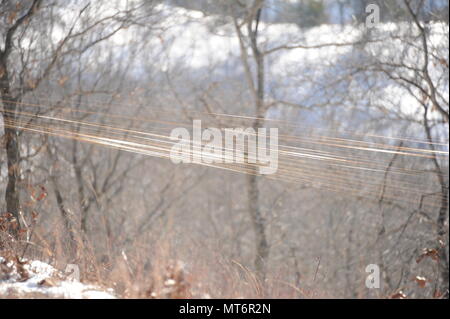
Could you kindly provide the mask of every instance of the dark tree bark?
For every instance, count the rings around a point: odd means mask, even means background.
[[[258,179],[256,166],[253,168],[253,174],[247,175],[248,198],[249,204],[248,206],[256,238],[256,246],[255,269],[263,283],[266,276],[266,266],[269,255],[269,247],[266,234],[266,224],[260,209]],[[255,96],[256,118],[253,123],[253,129],[257,132],[258,128],[262,127],[265,115],[264,92],[265,79],[264,60],[264,54],[259,50],[257,41],[258,35],[258,29],[262,8],[263,1],[256,1],[253,7],[258,8],[255,15],[252,15],[247,25],[253,56],[256,66],[256,92]],[[257,147],[263,147],[259,145]]]
[[[2,100],[3,107],[1,112],[5,126],[5,147],[7,159],[8,179],[5,195],[6,209],[8,213],[11,213],[16,220],[19,228],[20,226],[19,212],[20,210],[20,192],[19,188],[20,176],[20,155],[19,130],[14,125],[18,103],[21,99],[20,95],[16,96],[12,96],[9,72],[9,56],[13,49],[13,38],[18,28],[29,20],[38,9],[42,0],[34,0],[28,10],[19,18],[15,21],[5,34],[4,40],[4,48],[0,52],[0,93]],[[17,235],[17,228],[12,231],[13,235]]]
[[[4,129],[5,137],[5,147],[7,159],[8,179],[5,195],[6,211],[12,214],[15,219],[19,222],[19,211],[20,207],[19,194],[19,163],[20,155],[18,130],[14,127],[7,125],[14,124],[16,107],[15,99],[11,96],[9,80],[9,75],[7,65],[7,57],[3,51],[0,57],[0,88],[3,107],[2,112],[3,120],[6,125]]]
[[[439,256],[439,266],[441,274],[443,293],[447,299],[449,295],[449,265],[447,251],[446,235],[448,231],[448,227],[446,223],[449,206],[448,205],[448,187],[444,177],[444,172],[439,163],[435,154],[433,152],[432,161],[435,168],[436,176],[440,186],[441,202],[436,224],[437,224],[437,237]],[[424,125],[426,134],[432,150],[434,150],[433,139],[431,133],[431,129],[428,123],[428,108],[425,106],[424,117]]]

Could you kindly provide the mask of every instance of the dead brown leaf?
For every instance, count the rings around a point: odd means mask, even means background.
[[[390,296],[390,299],[406,299],[407,297],[401,290],[396,293]]]
[[[8,22],[8,24],[12,24],[14,21],[17,15],[17,12],[16,11],[12,11],[8,16],[7,20]]]
[[[47,287],[54,287],[58,285],[60,281],[54,278],[47,278],[45,279],[44,279],[38,283],[40,286]]]
[[[419,287],[424,288],[426,286],[427,280],[425,277],[419,276],[417,276],[413,279],[416,281],[419,286]]]
[[[424,248],[422,253],[416,260],[417,263],[420,263],[425,257],[429,257],[433,260],[435,261],[439,261],[439,254],[437,250],[437,249]]]
[[[66,82],[69,78],[70,77],[65,76],[61,77],[58,81],[58,83],[62,88]]]

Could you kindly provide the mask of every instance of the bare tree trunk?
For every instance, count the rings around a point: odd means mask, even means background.
[[[82,168],[78,160],[77,154],[78,150],[77,146],[77,142],[75,139],[73,142],[72,159],[72,163],[74,168],[77,185],[77,189],[78,199],[80,205],[81,217],[80,228],[84,235],[88,234],[87,233],[87,227],[88,209],[87,200],[84,191],[82,171]]]
[[[5,129],[6,145],[7,160],[8,176],[8,181],[5,194],[6,210],[14,216],[19,224],[20,197],[19,194],[19,170],[20,172],[19,163],[20,156],[19,145],[19,141],[18,130],[10,127]],[[4,120],[8,121],[8,117],[4,116]]]
[[[252,223],[256,238],[256,246],[255,267],[256,271],[260,277],[264,281],[266,273],[266,265],[269,254],[269,247],[266,236],[265,227],[265,221],[261,213],[259,205],[259,190],[257,182],[257,176],[252,174],[247,176],[248,200],[248,208],[252,221]]]
[[[448,189],[443,181],[441,183],[441,196],[442,196],[440,209],[437,222],[438,230],[438,240],[441,244],[439,253],[440,259],[439,267],[440,265],[444,294],[447,299],[449,296],[449,266],[447,252],[447,243],[445,242],[446,234],[448,230],[448,225],[447,228],[445,222],[448,210]],[[440,177],[443,180],[442,174]]]
[[[259,199],[259,192],[256,166],[252,174],[248,175],[247,180],[249,205],[248,206],[256,238],[256,247],[255,268],[261,280],[264,282],[266,274],[266,267],[269,254],[269,246],[267,240],[266,233],[265,220],[261,213]],[[248,23],[248,33],[250,38],[252,51],[256,65],[256,97],[255,101],[256,113],[256,118],[253,124],[253,129],[257,132],[258,128],[262,126],[265,117],[264,94],[264,80],[265,75],[264,64],[264,56],[260,51],[257,43],[258,29],[262,8],[262,1],[258,4],[257,0],[254,6],[259,6],[254,19],[255,26],[253,28],[253,18]],[[258,147],[262,147],[260,144]]]
[[[442,286],[445,296],[448,297],[449,293],[449,266],[447,253],[446,232],[448,231],[448,227],[446,227],[446,223],[447,213],[449,208],[448,203],[448,188],[444,178],[444,173],[439,163],[435,154],[433,152],[432,161],[435,168],[436,174],[441,190],[440,189],[441,197],[441,203],[437,220],[437,236],[439,255],[439,266],[441,274]],[[433,139],[431,133],[431,129],[428,123],[428,108],[426,107],[424,111],[424,125],[426,134],[432,150],[434,150]]]
[[[19,27],[25,23],[27,23],[40,6],[42,0],[33,0],[29,9],[8,28],[5,33],[3,50],[0,49],[0,95],[3,100],[3,108],[1,111],[4,123],[9,125],[4,128],[6,144],[5,145],[7,159],[8,179],[5,195],[5,199],[7,212],[11,213],[16,220],[18,228],[12,230],[12,234],[16,237],[20,222],[19,216],[20,206],[19,178],[20,170],[20,160],[19,129],[13,126],[16,115],[17,103],[22,99],[20,95],[13,97],[10,85],[10,80],[8,65],[8,60],[10,53],[14,50],[13,45],[13,37]]]
[[[8,70],[6,64],[6,57],[2,57],[0,64],[0,84],[1,96],[3,100],[3,105],[2,114],[4,123],[9,125],[5,125],[4,131],[5,133],[5,146],[7,159],[8,179],[7,185],[5,193],[6,211],[12,214],[16,220],[19,227],[19,220],[20,200],[19,191],[19,163],[20,159],[19,138],[19,133],[18,129],[10,125],[14,125],[16,108],[16,101],[12,97],[10,91]],[[12,230],[13,235],[17,235],[17,229]]]

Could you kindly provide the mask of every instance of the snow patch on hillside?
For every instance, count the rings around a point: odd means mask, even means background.
[[[96,286],[84,284],[78,281],[66,278],[63,274],[49,264],[36,260],[32,261],[22,260],[18,258],[8,258],[0,257],[0,298],[54,298],[77,299],[111,299],[116,298],[111,289],[105,290]]]

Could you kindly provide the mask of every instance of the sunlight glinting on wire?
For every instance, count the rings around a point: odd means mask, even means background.
[[[131,151],[133,150],[142,153],[142,149],[141,149],[130,147],[129,146],[125,147],[122,145],[118,148],[120,148]],[[111,144],[112,142],[112,140],[108,139],[107,142],[104,141],[101,143],[98,144]],[[85,139],[86,140],[90,142],[96,142],[92,140],[92,137],[84,137]],[[167,151],[169,149],[166,147],[162,148],[159,148],[159,150],[163,150]],[[305,180],[305,173],[303,170],[303,180]],[[315,179],[314,182],[317,182],[317,179],[318,175],[316,175],[312,177],[316,177],[316,181]],[[219,166],[213,165],[211,166],[213,167],[217,167]],[[291,173],[293,172],[292,168],[289,172]],[[139,144],[133,144],[136,146],[141,145]],[[145,153],[148,155],[150,154],[148,152],[144,152]],[[156,155],[154,152],[150,155]],[[330,179],[329,175],[326,179]],[[157,142],[161,142],[160,140],[158,141],[157,139]],[[90,124],[95,125],[97,124],[94,124],[90,123]],[[55,118],[51,118],[54,120],[55,120]],[[117,146],[117,145],[112,144],[112,145]],[[76,121],[71,121],[74,122],[78,122]],[[62,119],[58,119],[56,120],[60,120]],[[139,132],[137,133],[141,133],[143,132]],[[366,182],[363,184],[367,184]],[[282,170],[284,170],[283,167]]]
[[[360,167],[350,166],[340,165],[341,167],[345,167],[353,169],[362,169],[367,170],[367,167]],[[369,169],[375,171],[384,172],[384,170],[379,170]],[[96,125],[98,124],[88,123],[91,125]],[[65,120],[63,121],[68,121],[73,122],[75,121]],[[54,120],[56,119],[54,118],[50,118]],[[283,153],[284,153],[284,151],[280,151]],[[166,137],[164,136],[164,138],[168,138]],[[288,152],[291,153],[292,156],[292,152]],[[87,123],[82,122],[85,124]],[[160,142],[162,141],[160,140],[159,140]],[[143,132],[138,132],[141,133]],[[397,172],[392,172],[395,173]],[[111,128],[110,126],[109,128]],[[114,129],[116,129],[115,127]],[[159,134],[158,136],[160,136]],[[315,158],[317,158],[316,156]]]
[[[337,133],[346,133],[351,134],[357,136],[381,138],[384,139],[400,140],[424,144],[428,144],[444,146],[448,148],[448,143],[432,142],[425,140],[420,140],[415,138],[402,136],[387,136],[369,133],[364,133],[364,134],[341,130],[337,131],[323,128],[319,128],[311,126],[301,125],[295,122],[286,120],[265,118],[248,116],[237,115],[220,113],[209,112],[194,110],[183,110],[184,112],[200,114],[204,114],[217,117],[223,117],[243,119],[250,120],[257,120],[255,119],[263,120],[267,122],[277,122],[282,123],[286,126],[301,128],[310,128]],[[127,102],[127,104],[121,104],[111,101],[107,103],[94,103],[90,102],[88,103],[83,103],[83,105],[91,106],[95,106],[110,107],[111,105],[128,107],[131,106],[136,106],[138,105]],[[171,111],[163,110],[159,109],[155,110],[153,109],[157,106],[145,105],[151,108],[155,111],[159,113],[172,114],[179,114],[179,111]],[[47,97],[42,94],[43,98],[39,98],[48,102],[52,101]],[[90,100],[99,100],[101,99],[90,96],[89,97]]]

